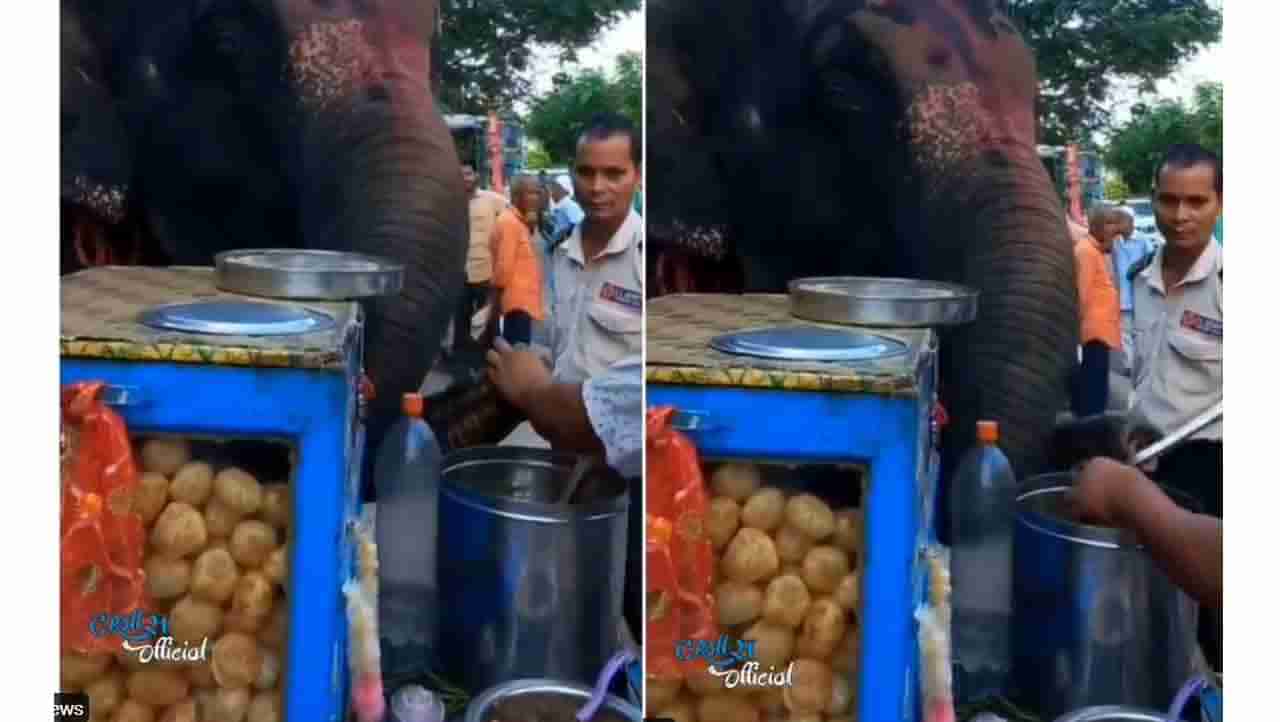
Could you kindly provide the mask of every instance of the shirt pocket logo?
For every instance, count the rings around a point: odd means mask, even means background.
[[[1180,320],[1180,326],[1184,329],[1189,329],[1205,336],[1216,338],[1220,341],[1223,337],[1223,322],[1194,312],[1190,310],[1185,310]]]
[[[639,334],[641,330],[642,318],[638,313],[627,312],[624,307],[601,298],[591,300],[586,314],[606,332],[613,334]]]
[[[1222,338],[1203,334],[1183,326],[1169,333],[1169,344],[1179,355],[1193,362],[1221,362],[1223,357]]]
[[[642,311],[643,298],[640,292],[620,286],[610,282],[605,282],[601,287],[598,299],[630,312],[638,314]]]

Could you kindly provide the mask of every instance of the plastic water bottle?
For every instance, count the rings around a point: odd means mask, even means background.
[[[377,453],[374,468],[374,480],[377,496],[375,523],[379,562],[379,626],[383,649],[382,658],[385,678],[424,673],[430,668],[438,615],[436,573],[437,514],[442,452],[434,433],[424,419],[424,401],[421,395],[410,393],[402,397],[402,415],[387,433]]]
[[[955,663],[961,668],[957,678],[957,701],[966,702],[1005,692],[1010,669],[1010,633],[1012,614],[1012,546],[1016,482],[1010,462],[997,446],[999,436],[998,425],[992,421],[979,421],[977,425],[978,444],[963,457],[953,478],[951,491],[952,567],[952,638]]]

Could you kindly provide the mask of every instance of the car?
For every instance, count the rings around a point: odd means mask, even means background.
[[[1152,201],[1146,198],[1127,199],[1123,205],[1133,212],[1135,220],[1134,229],[1136,235],[1148,238],[1160,245],[1163,240],[1157,228]]]

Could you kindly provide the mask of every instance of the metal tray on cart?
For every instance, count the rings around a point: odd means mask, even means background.
[[[840,324],[889,328],[913,328],[958,325],[972,322],[977,317],[978,295],[976,290],[955,284],[905,279],[862,277],[815,277],[795,280],[789,283],[790,308],[792,316],[811,321]]]
[[[388,258],[363,254],[318,250],[284,249],[246,249],[220,253],[215,258],[218,289],[234,293],[277,299],[308,300],[350,300],[399,294],[404,284],[404,266]]]

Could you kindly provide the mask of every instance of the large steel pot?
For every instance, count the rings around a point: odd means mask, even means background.
[[[628,506],[627,483],[605,468],[583,480],[574,506],[556,504],[574,466],[575,457],[546,450],[514,447],[479,447],[450,454],[443,463],[439,509],[438,569],[441,605],[438,655],[448,675],[474,692],[517,678],[555,678],[590,684],[624,640],[622,619]]]
[[[1170,582],[1128,532],[1074,523],[1066,513],[1066,491],[1072,486],[1071,474],[1052,474],[1031,479],[1023,485],[1018,496],[1014,556],[1013,674],[1017,692],[1044,716],[1052,717],[1093,705],[1130,705],[1158,709],[1170,703],[1184,682],[1192,676],[1198,609],[1189,597]],[[1179,503],[1190,504],[1185,498],[1170,492]]]
[[[463,722],[490,722],[490,712],[502,700],[521,695],[531,694],[564,696],[573,699],[576,706],[585,705],[592,695],[592,691],[588,686],[545,679],[527,679],[508,682],[489,689],[474,698],[468,705]],[[601,711],[609,711],[631,722],[641,722],[642,716],[640,708],[622,700],[614,695],[608,695],[600,708]]]

